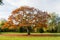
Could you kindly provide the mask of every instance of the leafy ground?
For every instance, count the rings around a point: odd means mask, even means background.
[[[0,40],[60,40],[60,36],[23,36],[21,35],[26,35],[26,33],[20,34],[22,33],[3,33],[1,34],[0,35]],[[46,34],[47,34],[47,33],[46,32]]]

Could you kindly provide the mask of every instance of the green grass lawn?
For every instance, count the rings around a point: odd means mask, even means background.
[[[13,32],[15,33],[9,32],[2,32],[4,33],[0,34],[0,40],[60,40],[60,36],[49,36],[51,37],[47,36],[41,36],[43,37],[39,36],[5,36],[2,34],[21,34],[21,33],[17,33]],[[22,33],[24,34],[25,34],[27,33]],[[44,33],[47,34],[49,33]],[[60,34],[59,32],[58,34]]]
[[[12,36],[0,36],[0,40],[60,40],[60,37],[36,37],[24,36],[25,37],[21,36],[23,37],[18,37],[14,36],[16,37]]]

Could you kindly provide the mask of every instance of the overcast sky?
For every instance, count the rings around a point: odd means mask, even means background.
[[[6,18],[6,20],[11,13],[12,11],[13,10],[20,7],[21,6],[25,6],[23,5],[34,7],[39,9],[43,11],[51,12],[55,12],[60,15],[60,0],[3,0],[4,5],[2,7],[0,4],[0,18]]]

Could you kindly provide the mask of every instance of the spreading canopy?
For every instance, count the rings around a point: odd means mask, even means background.
[[[11,25],[16,25],[20,27],[23,26],[29,27],[27,26],[40,27],[47,27],[47,24],[46,23],[48,19],[50,16],[47,12],[43,12],[38,9],[32,8],[34,7],[23,6],[21,7],[16,9],[12,11],[12,12],[8,19],[9,25],[11,22]]]

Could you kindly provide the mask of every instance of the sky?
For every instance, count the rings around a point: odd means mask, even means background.
[[[54,12],[56,12],[60,17],[60,0],[3,0],[4,5],[0,5],[0,18],[4,18],[7,19],[10,15],[12,11],[20,7],[21,6],[28,6],[37,8],[41,10],[41,11]]]

